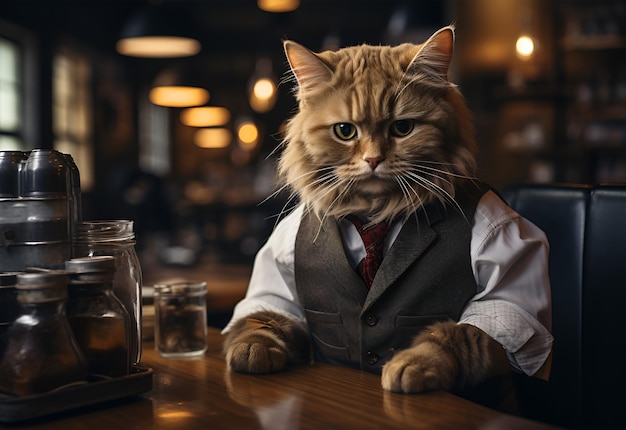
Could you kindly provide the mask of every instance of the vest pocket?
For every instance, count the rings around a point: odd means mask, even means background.
[[[406,327],[408,328],[413,327],[417,327],[422,328],[434,323],[446,321],[450,320],[454,320],[453,315],[447,314],[440,314],[438,315],[422,315],[418,316],[414,315],[397,315],[395,319],[395,327],[400,328]]]
[[[341,316],[339,313],[333,313],[323,312],[305,309],[306,318],[314,343],[316,358],[320,358],[324,361],[334,361],[331,359],[344,360],[350,360],[349,350],[345,347],[346,343]]]

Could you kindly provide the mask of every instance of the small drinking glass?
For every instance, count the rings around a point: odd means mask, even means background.
[[[206,282],[181,281],[165,283],[154,285],[155,329],[155,344],[157,352],[163,357],[176,358],[194,357],[203,355],[207,347],[207,331]]]

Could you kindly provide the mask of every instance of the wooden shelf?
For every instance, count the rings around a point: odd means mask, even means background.
[[[582,36],[571,36],[565,37],[562,41],[562,48],[566,51],[575,51],[612,50],[626,49],[626,38],[620,36],[618,35],[608,34],[606,35]]]

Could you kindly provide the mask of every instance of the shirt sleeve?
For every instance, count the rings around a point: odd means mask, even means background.
[[[273,311],[287,315],[304,324],[304,317],[295,286],[294,262],[295,242],[303,211],[301,206],[295,209],[277,225],[265,244],[256,255],[246,295],[235,307],[230,321],[223,330],[222,334],[227,333],[236,321],[254,312],[265,310]]]
[[[534,376],[544,365],[551,352],[553,340],[551,333],[551,298],[548,265],[549,246],[545,235],[540,229],[507,206],[495,193],[489,191],[482,198],[477,208],[472,231],[471,250],[472,267],[479,291],[470,301],[464,310],[459,322],[475,325],[503,345],[514,369]]]

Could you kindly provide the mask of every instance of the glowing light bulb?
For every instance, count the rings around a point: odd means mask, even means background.
[[[238,136],[239,144],[242,148],[247,150],[251,150],[255,148],[258,142],[259,136],[259,132],[257,126],[252,122],[243,122],[239,127],[237,132]]]
[[[525,35],[521,35],[516,42],[516,53],[520,59],[526,59],[530,58],[533,54],[535,48],[533,39],[529,36]]]
[[[274,83],[270,79],[264,78],[258,80],[254,85],[253,90],[254,96],[262,100],[268,100],[274,95],[275,87]]]

